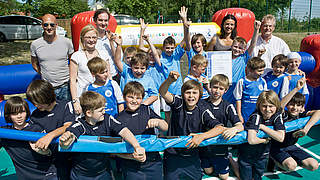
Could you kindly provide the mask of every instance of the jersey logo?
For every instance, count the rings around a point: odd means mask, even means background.
[[[112,94],[113,93],[109,90],[107,90],[106,89],[105,94],[106,97],[110,97]]]
[[[260,84],[258,87],[260,91],[263,91],[263,85]]]
[[[279,85],[278,81],[274,81],[272,84],[273,87],[277,87]]]

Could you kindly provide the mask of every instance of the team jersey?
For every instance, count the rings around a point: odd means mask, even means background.
[[[186,53],[188,58],[188,72],[190,69],[191,65],[191,61],[192,57],[200,53],[197,52],[193,50],[195,49],[191,48],[189,52],[188,50]],[[208,58],[207,52],[203,51],[201,55],[202,55],[206,58]],[[210,62],[209,63],[210,65]]]
[[[275,91],[278,95],[280,99],[281,99],[289,93],[289,82],[288,77],[284,74],[283,74],[279,76],[275,76],[272,71],[269,71],[263,78],[266,80],[267,84],[267,89]]]
[[[83,117],[74,122],[70,127],[68,127],[66,131],[69,131],[74,134],[77,138],[81,135],[100,136],[107,136],[118,135],[119,133],[124,127],[121,123],[111,116],[105,113],[103,121],[98,122],[94,125],[89,124],[85,119],[85,117]],[[108,159],[109,155],[104,153],[72,153],[72,162],[73,166],[72,167],[74,172],[82,176],[94,177],[105,172],[105,171],[110,170],[110,163]]]
[[[179,72],[180,75],[177,81],[173,82],[170,86],[168,90],[171,93],[177,95],[181,95],[182,79],[182,77],[180,67],[180,60],[184,54],[185,52],[184,48],[179,45],[178,45],[171,56],[166,55],[166,53],[164,52],[162,52],[160,62],[161,60],[162,66],[164,66],[166,68],[165,75],[165,79],[168,78],[170,72],[173,71]]]
[[[156,87],[156,89],[159,89],[161,85],[165,79],[165,75],[167,72],[167,70],[164,65],[160,66],[156,63],[152,65],[149,65],[148,70],[147,68],[146,74],[151,77],[154,81],[154,83]]]
[[[118,113],[118,104],[120,104],[124,103],[123,96],[120,88],[116,81],[112,80],[107,80],[107,82],[102,86],[97,86],[93,84],[90,84],[88,88],[88,91],[93,91],[97,92],[105,97],[106,101],[105,108],[105,112],[108,114],[114,116],[112,117],[117,117]]]
[[[262,78],[260,77],[255,81],[251,81],[246,78],[240,79],[236,86],[233,93],[236,100],[237,101],[241,101],[241,112],[245,122],[249,119],[249,116],[253,113],[256,108],[256,103],[259,96],[261,92],[267,90],[267,85],[266,81]]]
[[[301,75],[297,75],[286,73],[284,74],[288,77],[289,81],[289,92],[293,90],[296,86],[297,85],[297,81],[303,77],[305,77]],[[309,92],[307,86],[307,84],[305,83],[302,89],[301,89],[297,92],[303,93],[301,94],[305,95],[306,100],[306,104],[307,104],[309,97]]]

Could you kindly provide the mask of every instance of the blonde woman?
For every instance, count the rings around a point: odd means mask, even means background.
[[[106,51],[100,50],[95,48],[97,41],[98,37],[98,33],[96,29],[93,25],[89,24],[82,29],[80,33],[80,42],[81,50],[77,51],[71,56],[70,67],[70,89],[75,112],[77,114],[81,114],[82,110],[79,102],[79,98],[83,92],[85,92],[89,84],[93,83],[94,79],[89,70],[87,66],[87,62],[91,59],[95,57],[99,57],[104,60],[108,61],[111,66],[112,61],[111,58]]]

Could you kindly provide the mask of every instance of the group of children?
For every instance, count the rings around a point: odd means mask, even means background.
[[[71,102],[57,101],[51,84],[43,80],[34,80],[27,89],[27,98],[38,108],[30,115],[28,104],[21,97],[10,97],[5,106],[5,120],[13,125],[7,128],[22,130],[48,133],[36,142],[17,141],[1,139],[0,143],[7,151],[13,160],[19,179],[70,179],[113,179],[109,158],[117,157],[124,179],[201,179],[203,172],[210,175],[214,172],[222,179],[227,179],[229,175],[229,165],[228,146],[216,146],[198,147],[203,140],[220,135],[227,140],[244,130],[248,131],[248,142],[238,146],[238,163],[241,180],[261,179],[268,160],[287,170],[294,170],[298,164],[310,170],[317,170],[318,162],[305,152],[295,145],[299,137],[306,135],[310,129],[320,118],[320,111],[303,112],[308,96],[303,73],[298,68],[302,58],[296,53],[291,53],[287,56],[277,55],[272,62],[273,71],[263,77],[265,64],[260,57],[251,57],[257,38],[261,23],[257,20],[254,25],[255,30],[251,43],[246,51],[246,41],[240,37],[234,38],[232,46],[232,68],[233,74],[231,87],[228,77],[222,74],[215,75],[209,80],[205,75],[208,62],[205,51],[206,41],[202,34],[196,34],[190,40],[189,25],[187,18],[187,8],[183,7],[179,12],[184,28],[184,38],[179,45],[175,47],[175,41],[171,36],[164,39],[162,52],[155,48],[148,37],[144,33],[147,26],[141,19],[140,49],[142,53],[131,47],[125,49],[123,61],[121,57],[122,40],[120,36],[112,37],[116,46],[114,62],[121,76],[120,85],[110,78],[110,68],[108,62],[98,57],[92,58],[87,65],[95,80],[79,98],[83,116],[76,119]],[[58,153],[56,144],[50,144],[53,139],[60,136],[60,148],[69,148],[80,135],[105,136],[120,136],[134,148],[134,152],[130,154],[76,153]],[[162,159],[159,152],[146,152],[133,135],[150,134],[155,135],[160,133],[170,136],[192,136],[184,148],[170,148],[165,150]],[[311,118],[303,129],[295,132],[285,132],[284,122],[311,115]],[[186,53],[188,57],[189,72],[183,83],[180,67],[180,59]],[[270,138],[262,139],[257,137],[258,130],[264,131]],[[166,113],[166,121],[160,117],[160,106]],[[145,48],[142,41],[146,41],[150,48]],[[26,121],[30,116],[30,121]]]

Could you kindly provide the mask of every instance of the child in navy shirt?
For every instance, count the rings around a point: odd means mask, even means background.
[[[223,99],[222,97],[229,87],[229,80],[227,76],[222,74],[218,74],[213,76],[210,82],[210,86],[212,94],[208,100],[210,105],[210,109],[213,113],[216,119],[218,119],[224,125],[225,129],[222,135],[225,139],[230,139],[235,136],[237,132],[243,131],[244,127],[239,119],[234,106],[228,102]],[[229,175],[229,165],[228,150],[228,146],[224,145],[211,145],[213,146],[202,147],[200,153],[201,163],[201,167],[203,168],[205,173],[210,175],[214,172],[219,175],[219,179],[228,179]]]
[[[185,136],[189,135],[193,136],[186,145],[189,149],[181,148],[170,148],[165,150],[164,157],[164,175],[165,179],[175,180],[178,179],[201,179],[202,176],[200,163],[199,152],[197,148],[202,141],[208,138],[217,136],[222,133],[224,129],[221,122],[217,120],[209,109],[209,104],[203,100],[201,100],[202,88],[200,84],[194,80],[190,80],[183,84],[181,89],[182,97],[169,93],[168,90],[170,84],[178,79],[180,73],[172,71],[159,89],[161,95],[171,107],[172,111],[168,134],[170,136]],[[197,133],[202,132],[204,126],[211,129],[203,134],[194,134]]]
[[[106,113],[113,116],[113,117],[117,117],[118,113],[124,110],[124,102],[121,90],[117,82],[109,78],[110,74],[109,73],[108,63],[100,58],[99,57],[95,57],[88,61],[87,65],[91,73],[95,78],[95,79],[94,83],[89,85],[87,90],[90,91],[94,91],[99,93],[105,97],[106,99],[106,104],[105,109]]]
[[[53,86],[48,82],[44,80],[35,80],[29,84],[26,93],[27,99],[31,102],[37,107],[31,115],[30,120],[30,124],[34,124],[40,126],[44,132],[48,134],[41,138],[35,143],[35,147],[44,150],[46,150],[54,138],[59,136],[65,132],[66,128],[70,126],[75,119],[75,115],[73,109],[72,103],[70,102],[60,100],[56,100],[56,95],[55,95]],[[54,156],[56,156],[55,164],[57,168],[58,177],[62,179],[66,179],[69,177],[68,162],[70,162],[65,160],[68,159],[68,153],[63,153],[57,152],[57,146],[55,146],[53,153]]]
[[[135,138],[131,131],[122,124],[111,116],[105,113],[105,105],[106,101],[104,97],[100,94],[96,92],[91,91],[87,91],[80,96],[80,104],[85,116],[81,118],[74,122],[60,138],[60,146],[65,149],[69,148],[72,144],[80,135],[103,136],[110,136],[114,134],[117,134],[124,138],[126,141],[132,145],[134,149],[134,153],[132,155],[128,154],[122,156],[130,157],[142,162],[144,162],[146,158],[144,148],[141,147]],[[72,153],[72,159],[73,163],[71,171],[70,179],[74,180],[83,179],[107,179],[112,180],[110,168],[109,155],[104,153]]]
[[[266,165],[271,144],[269,142],[271,138],[275,140],[279,142],[283,142],[285,134],[285,128],[283,123],[282,114],[281,116],[282,111],[280,105],[280,101],[277,94],[271,90],[269,91],[265,91],[260,94],[257,101],[256,107],[256,111],[252,113],[245,125],[245,130],[248,130],[247,137],[248,143],[241,144],[239,147],[239,156],[238,160],[240,171],[240,176],[241,180],[250,180],[254,179],[257,180],[261,179]],[[264,131],[270,138],[262,139],[257,137],[258,130]],[[273,126],[273,129],[271,129],[266,126]]]
[[[11,158],[15,168],[17,178],[20,180],[31,180],[29,179],[40,180],[46,179],[51,180],[57,180],[57,170],[53,163],[54,158],[50,149],[43,150],[39,148],[36,148],[34,143],[25,141],[5,139],[0,139],[0,148],[3,146]],[[30,117],[30,111],[27,102],[18,96],[13,96],[8,99],[4,107],[4,117],[7,123],[11,123],[13,124],[5,128],[26,131],[42,131],[41,127],[36,125],[32,125],[25,121]]]
[[[289,82],[289,92],[293,90],[296,86],[298,80],[306,76],[305,75],[300,69],[299,71],[299,67],[301,63],[301,56],[296,52],[292,52],[288,54],[288,71],[287,69],[286,75],[288,76]],[[304,84],[304,86],[299,92],[306,96],[306,104],[307,104],[309,97],[309,92],[307,86],[307,84]]]
[[[302,167],[307,169],[313,171],[317,170],[319,166],[317,160],[316,160],[306,152],[296,145],[295,145],[300,137],[306,136],[312,126],[320,119],[320,110],[315,110],[304,112],[305,96],[298,92],[304,86],[305,80],[304,78],[298,80],[297,85],[287,96],[285,96],[281,102],[283,109],[286,105],[286,110],[284,111],[283,116],[284,122],[289,122],[301,118],[308,116],[312,116],[308,122],[303,129],[291,132],[286,132],[284,142],[280,143],[276,141],[272,141],[270,152],[270,156],[276,163],[280,167],[285,170],[294,171],[298,164],[302,166]]]
[[[288,59],[285,55],[281,54],[279,54],[274,57],[272,61],[272,67],[273,71],[268,72],[263,78],[266,80],[268,89],[271,90],[275,91],[279,96],[280,98],[281,99],[289,93],[289,82],[288,78],[284,73],[287,67],[288,63]]]
[[[254,112],[256,105],[257,99],[260,93],[267,89],[267,85],[265,81],[261,76],[264,73],[265,63],[261,58],[257,57],[253,57],[248,61],[247,66],[247,73],[245,77],[245,78],[239,80],[235,88],[233,93],[236,100],[236,107],[239,118],[243,123],[247,122],[248,119],[250,115]]]
[[[205,72],[208,64],[208,60],[203,56],[199,54],[196,55],[191,58],[191,65],[189,73],[185,78],[184,81],[185,82],[189,80],[194,80],[200,83],[203,88],[203,90],[202,99],[206,99],[208,98],[210,94],[209,91],[210,91],[209,86],[209,82],[206,75],[204,75]]]
[[[154,135],[156,134],[156,129],[163,131],[168,131],[168,125],[165,120],[162,120],[160,116],[155,113],[151,108],[147,106],[142,104],[142,98],[144,95],[144,89],[140,82],[132,81],[127,83],[124,89],[123,95],[126,103],[126,109],[118,115],[118,121],[125,126],[135,135],[139,135],[143,134]],[[124,177],[124,178],[129,180],[134,179],[139,179],[143,177],[146,179],[157,179],[162,180],[162,161],[159,152],[146,152],[147,158],[145,162],[141,163],[131,160],[121,159],[121,165]]]

